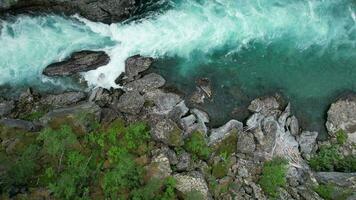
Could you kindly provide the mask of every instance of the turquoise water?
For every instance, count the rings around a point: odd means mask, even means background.
[[[111,61],[107,66],[82,74],[83,79],[91,86],[116,87],[114,80],[124,70],[124,60],[129,56],[136,54],[152,56],[160,60],[154,69],[164,74],[169,81],[188,94],[193,88],[194,80],[199,77],[208,77],[212,80],[216,95],[213,102],[206,107],[212,115],[216,115],[222,121],[232,116],[243,118],[247,114],[243,108],[253,97],[279,92],[294,104],[294,112],[302,115],[307,127],[320,130],[327,105],[337,96],[346,91],[356,91],[356,27],[355,0],[326,0],[322,1],[308,0],[208,0],[177,0],[175,1],[164,1],[169,7],[143,19],[117,24],[107,25],[88,21],[79,17],[65,18],[57,16],[28,17],[22,16],[2,22],[0,42],[0,84],[12,87],[31,86],[49,90],[54,87],[70,88],[78,87],[71,82],[43,77],[40,73],[46,65],[54,61],[61,60],[74,51],[84,49],[103,49],[111,56]],[[235,108],[236,113],[230,113]]]

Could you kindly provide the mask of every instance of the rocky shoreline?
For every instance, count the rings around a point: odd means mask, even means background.
[[[248,108],[251,114],[245,123],[232,119],[221,127],[209,128],[209,115],[202,110],[192,107],[187,107],[186,100],[180,95],[164,88],[165,79],[157,73],[146,73],[154,61],[152,58],[147,58],[137,55],[127,59],[124,73],[116,81],[122,85],[122,89],[110,89],[96,88],[89,92],[68,92],[60,94],[41,95],[29,89],[16,99],[0,99],[0,126],[35,133],[46,127],[52,126],[53,122],[59,119],[70,119],[85,132],[91,132],[91,121],[77,122],[74,117],[83,112],[91,115],[101,124],[108,124],[120,118],[127,124],[144,121],[150,126],[150,135],[156,146],[146,155],[148,160],[144,166],[149,169],[154,165],[155,169],[150,176],[162,178],[173,177],[176,181],[175,190],[184,195],[194,190],[201,194],[203,199],[321,199],[326,198],[317,188],[328,184],[337,189],[331,193],[335,197],[348,193],[346,199],[355,199],[356,179],[355,173],[356,137],[356,97],[352,96],[339,100],[330,106],[326,125],[331,139],[322,142],[317,140],[318,133],[304,130],[299,126],[297,118],[291,113],[289,104],[284,108],[276,96],[263,97],[253,100]],[[286,171],[283,178],[286,182],[278,186],[276,194],[267,192],[262,181],[266,164],[276,159],[286,160]],[[210,154],[198,157],[184,146],[198,134],[207,145]],[[10,154],[22,141],[7,135],[1,135],[1,149]],[[200,101],[210,96],[209,80],[200,79],[199,86]],[[330,148],[335,149],[335,155],[330,155]],[[23,194],[20,189],[14,196]],[[70,59],[72,65],[76,60]],[[0,165],[0,169],[7,168]],[[49,192],[47,198],[52,197]],[[62,76],[68,73],[63,71]],[[340,161],[340,166],[335,160]]]

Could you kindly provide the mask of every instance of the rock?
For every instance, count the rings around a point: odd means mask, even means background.
[[[343,187],[356,189],[356,173],[352,173],[332,172],[317,172],[316,174],[315,172],[315,177],[318,182],[318,183],[329,184],[334,184],[340,187]]]
[[[108,105],[112,102],[113,98],[108,90],[104,88],[98,87],[99,88],[95,88],[91,93],[89,97],[89,102],[93,102],[100,106],[101,107],[107,106]]]
[[[171,175],[172,171],[170,165],[169,158],[168,160],[167,156],[162,153],[159,154],[154,156],[149,166],[148,165],[147,175],[149,176],[148,179],[160,179],[158,180],[164,179]]]
[[[254,153],[256,147],[254,137],[255,136],[251,133],[247,132],[242,132],[237,135],[237,152],[243,153],[251,155]]]
[[[348,134],[348,141],[350,141],[356,144],[356,94],[345,99],[341,99],[331,105],[330,109],[329,109],[327,114],[328,114],[326,125],[329,134],[333,136],[337,131],[341,130],[346,131],[344,132]]]
[[[211,133],[209,137],[209,143],[208,141],[209,146],[214,145],[224,139],[228,137],[232,132],[232,130],[236,130],[238,134],[239,133],[243,131],[243,124],[240,122],[236,120],[231,120],[224,125],[218,128],[214,129],[211,130]]]
[[[175,174],[174,177],[177,182],[175,186],[178,191],[186,195],[191,192],[195,192],[194,191],[198,192],[202,195],[204,200],[210,199],[209,198],[209,192],[207,184],[203,178],[199,176],[187,175],[179,174]]]
[[[318,134],[318,132],[315,132],[303,131],[300,136],[298,142],[299,142],[300,150],[302,154],[307,155],[311,154],[315,149],[316,141]]]
[[[57,109],[50,112],[45,115],[41,118],[40,117],[40,122],[44,125],[45,125],[54,120],[58,119],[63,120],[67,118],[72,119],[72,120],[84,114],[90,115],[94,116],[99,122],[101,111],[100,107],[93,103],[87,103],[87,102],[81,104],[64,108]],[[75,121],[74,121],[72,122],[77,122]],[[90,123],[89,120],[88,123]]]
[[[138,114],[141,110],[145,102],[145,100],[143,96],[138,92],[136,91],[131,91],[133,92],[129,92],[125,93],[121,96],[117,105],[118,108],[121,112],[131,114]]]
[[[295,136],[299,135],[299,124],[298,119],[294,116],[290,116],[292,117],[288,118],[286,124],[287,122],[288,129],[293,136]]]
[[[0,121],[0,125],[6,126],[6,127],[19,129],[24,130],[30,132],[36,132],[40,130],[41,128],[40,126],[33,123],[32,122],[18,119],[1,119]]]
[[[123,21],[133,16],[142,12],[147,8],[154,7],[154,5],[159,3],[154,1],[145,2],[134,0],[103,0],[99,1],[85,0],[6,0],[0,2],[0,13],[3,12],[15,13],[15,14],[24,12],[29,13],[37,12],[58,13],[64,13],[68,15],[79,14],[84,17],[92,21],[101,22],[109,24]]]
[[[279,103],[275,97],[266,97],[264,98],[260,98],[253,100],[248,108],[251,111],[255,113],[261,113],[265,115],[267,115],[271,112],[279,109],[280,108],[280,104]]]
[[[42,98],[40,101],[43,104],[52,106],[57,107],[67,106],[73,104],[77,103],[85,99],[86,97],[85,93],[81,92],[68,92],[64,93],[55,95],[48,95]]]
[[[212,90],[210,80],[207,78],[201,78],[196,81],[197,86],[203,91],[208,98],[211,98],[212,96]]]
[[[154,107],[153,108],[152,113],[162,115],[168,115],[182,100],[182,98],[178,95],[174,93],[166,93],[161,90],[154,90],[144,94],[144,96],[146,100],[154,103]]]
[[[0,102],[0,117],[6,116],[10,114],[11,112],[15,107],[14,101],[2,101],[4,102]]]
[[[179,155],[178,156],[178,164],[176,166],[178,172],[187,171],[190,169],[191,163],[191,157],[189,153],[185,152],[184,152]]]
[[[209,121],[209,115],[205,112],[195,108],[194,107],[191,111],[192,114],[193,112],[194,116],[195,114],[198,120],[199,121],[205,124],[205,123],[209,123],[210,119]]]
[[[123,118],[122,114],[111,108],[104,108],[101,110],[101,114],[100,117],[101,123],[105,124],[109,124],[115,120],[115,119],[119,118]]]
[[[184,100],[183,100],[174,107],[173,108],[169,113],[168,115],[169,117],[170,118],[177,122],[179,122],[179,120],[189,112],[189,108],[186,105]]]
[[[178,159],[176,154],[175,151],[166,146],[162,146],[160,150],[166,155],[169,160],[169,163],[172,165],[176,165],[178,163]]]
[[[195,127],[196,126],[194,126],[197,120],[196,116],[192,114],[189,115],[181,119],[181,125],[185,131],[190,133],[194,131]]]
[[[153,58],[140,56],[141,55],[134,55],[136,56],[129,57],[125,62],[125,73],[124,77],[119,78],[114,81],[118,84],[123,81],[120,79],[123,79],[125,83],[126,82],[129,82],[134,80],[140,77],[139,74],[149,69],[153,62],[154,61]]]
[[[105,52],[101,51],[79,51],[81,52],[76,52],[72,54],[71,55],[68,59],[64,61],[51,64],[44,69],[43,74],[49,76],[67,76],[75,74],[80,72],[84,72],[96,69],[109,63],[110,59],[110,58]]]
[[[156,118],[152,123],[151,129],[151,133],[152,137],[156,140],[164,143],[170,146],[179,146],[183,145],[183,136],[182,131],[177,125],[177,124],[170,119],[164,118]]]
[[[140,79],[136,80],[125,85],[124,89],[127,91],[133,91],[146,92],[152,90],[157,89],[165,85],[165,79],[161,76],[155,73],[150,73],[152,74],[149,74]]]

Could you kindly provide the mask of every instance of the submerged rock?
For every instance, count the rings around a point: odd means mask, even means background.
[[[345,99],[341,99],[334,103],[333,103],[328,111],[328,115],[326,125],[329,134],[333,136],[337,131],[341,130],[346,131],[344,132],[348,134],[348,140],[352,142],[356,143],[356,94]]]
[[[79,51],[81,52],[76,52],[71,55],[68,59],[64,61],[51,64],[44,69],[43,73],[44,75],[51,76],[67,76],[75,74],[80,72],[84,72],[96,69],[109,63],[110,59],[110,58],[105,52],[101,51]]]

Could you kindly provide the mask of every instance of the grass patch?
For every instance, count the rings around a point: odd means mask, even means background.
[[[286,181],[287,166],[288,162],[284,159],[280,158],[274,158],[273,160],[265,162],[263,166],[262,173],[261,177],[260,178],[259,183],[264,192],[268,195],[272,197],[277,197],[278,195],[278,188],[283,187],[286,185],[287,179]]]
[[[348,136],[347,134],[344,130],[340,129],[340,130],[336,132],[336,139],[338,143],[338,144],[343,145],[345,142],[346,144],[347,138],[348,140]]]
[[[196,157],[204,160],[208,159],[210,155],[211,151],[202,133],[198,132],[193,132],[191,136],[186,140],[184,147],[186,151],[192,154]]]
[[[346,200],[352,193],[352,191],[343,189],[337,187],[332,184],[321,184],[314,189],[319,195],[321,197],[326,200]]]

